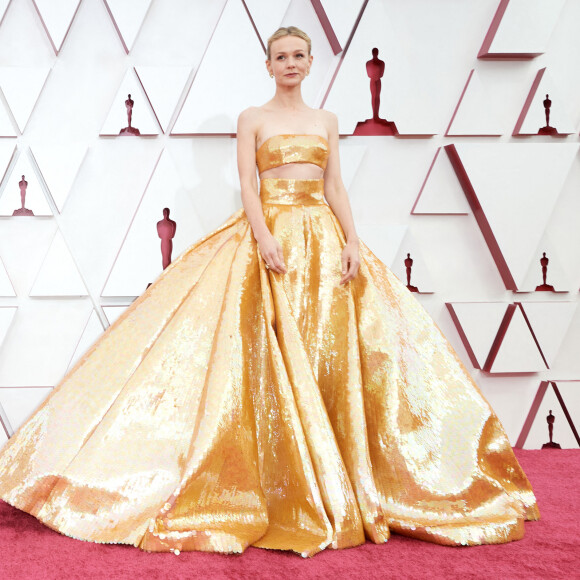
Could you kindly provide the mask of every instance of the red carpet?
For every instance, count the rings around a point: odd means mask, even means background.
[[[34,518],[0,501],[0,579],[129,579],[133,580],[211,578],[251,579],[258,578],[322,578],[366,580],[376,578],[446,578],[528,579],[580,578],[580,450],[556,450],[534,451],[515,449],[516,454],[531,482],[537,497],[542,520],[525,523],[526,534],[523,540],[501,545],[466,547],[444,547],[395,535],[384,545],[367,544],[347,550],[327,550],[307,560],[295,554],[249,548],[244,554],[234,556],[189,552],[176,556],[170,553],[147,553],[128,546],[95,544],[71,539],[47,528]]]

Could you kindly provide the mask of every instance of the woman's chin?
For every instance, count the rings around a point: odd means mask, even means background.
[[[290,86],[293,86],[301,83],[303,79],[299,76],[301,75],[295,75],[297,76],[288,77],[284,77],[283,80],[282,84]]]

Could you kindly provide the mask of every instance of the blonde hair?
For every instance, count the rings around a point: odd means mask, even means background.
[[[267,44],[267,59],[271,61],[271,55],[270,51],[272,42],[280,38],[287,36],[295,36],[305,40],[308,46],[308,55],[310,55],[311,49],[311,40],[309,36],[304,32],[300,29],[294,26],[290,26],[288,27],[281,27],[276,30],[268,39]]]

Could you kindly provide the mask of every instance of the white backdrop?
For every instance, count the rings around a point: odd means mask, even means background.
[[[274,92],[264,65],[266,39],[279,25],[298,25],[312,37],[314,64],[302,90],[307,103],[336,112],[340,124],[342,169],[361,239],[404,281],[406,253],[414,258],[412,281],[422,293],[416,295],[448,337],[499,416],[513,444],[536,449],[548,440],[546,417],[550,408],[556,417],[554,439],[564,447],[579,447],[560,401],[580,428],[580,160],[578,156],[580,120],[580,0],[324,0],[21,0],[0,0],[0,445],[4,443],[99,335],[162,270],[156,224],[166,206],[177,224],[173,258],[241,206],[235,156],[235,127],[238,113],[247,106],[263,104]],[[396,123],[400,136],[351,136],[358,122],[373,116],[365,64],[375,46],[384,62],[380,116]],[[127,122],[124,102],[130,92],[134,101],[133,120],[142,137],[116,137]],[[546,93],[552,101],[551,122],[563,136],[534,136],[545,123],[543,104]],[[20,205],[19,181],[24,174],[28,182],[26,204],[35,217],[11,216]],[[544,251],[550,259],[547,280],[558,292],[533,292],[542,281],[540,258]]]

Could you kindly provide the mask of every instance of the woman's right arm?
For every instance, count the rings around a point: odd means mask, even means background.
[[[278,273],[286,273],[286,267],[281,246],[271,233],[266,225],[258,190],[255,149],[256,141],[256,114],[251,107],[242,112],[238,117],[237,132],[237,158],[242,204],[256,240],[262,257],[271,270]]]

